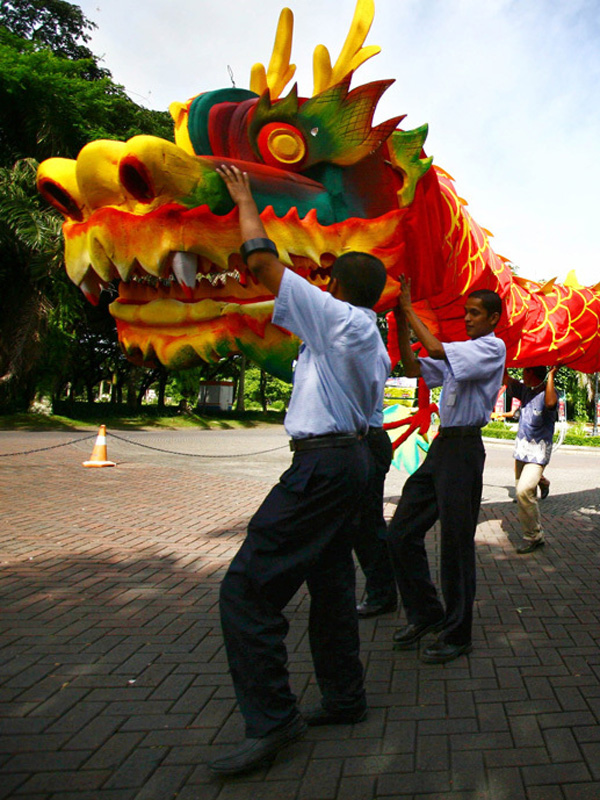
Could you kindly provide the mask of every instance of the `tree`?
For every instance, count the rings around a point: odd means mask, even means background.
[[[44,204],[35,191],[35,173],[38,161],[51,156],[74,157],[87,142],[100,138],[127,139],[142,132],[169,138],[173,133],[168,113],[150,111],[134,104],[85,46],[92,25],[77,7],[62,0],[0,2],[0,130],[0,411],[25,410],[34,396],[43,352],[47,363],[51,361],[46,347],[58,347],[58,358],[68,350],[81,330],[77,323],[82,319],[83,300],[65,276],[62,264],[61,218]]]
[[[141,132],[168,138],[172,138],[172,125],[168,114],[149,110],[136,105],[126,94],[123,88],[115,84],[107,76],[91,81],[87,76],[93,61],[88,59],[73,61],[58,56],[49,50],[38,50],[33,43],[0,29],[0,163],[10,164],[19,158],[32,157],[39,161],[52,156],[74,157],[88,141],[104,138],[125,140]]]
[[[62,243],[60,238],[61,220],[55,212],[46,208],[35,193],[34,186],[36,163],[30,160],[18,162],[13,168],[0,167],[0,408],[8,410],[23,410],[33,396],[35,387],[34,368],[41,354],[50,303],[47,280],[52,269],[60,264],[62,257]]]
[[[292,385],[272,376],[257,366],[252,364],[246,368],[246,398],[251,401],[260,404],[262,410],[266,412],[269,407],[279,406],[281,411],[288,403],[291,395]]]
[[[88,77],[92,79],[109,76],[108,71],[99,67],[93,54],[85,45],[90,40],[89,32],[97,26],[85,17],[78,6],[63,0],[48,0],[41,2],[34,0],[0,0],[0,22],[8,31],[32,42],[37,49],[48,48],[61,57],[72,60],[90,60],[90,72]]]
[[[567,400],[567,406],[569,418],[579,421],[593,420],[594,392],[594,375],[583,373],[564,367],[557,372],[555,380],[556,387],[565,393]]]
[[[236,386],[236,411],[241,413],[245,411],[246,378],[247,368],[247,361],[246,356],[242,353],[240,360],[240,367],[238,380]]]

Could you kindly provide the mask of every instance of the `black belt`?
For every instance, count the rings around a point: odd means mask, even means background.
[[[438,430],[438,434],[443,438],[452,438],[473,436],[477,436],[481,435],[481,428],[478,426],[451,426],[449,427],[440,427]]]
[[[327,434],[311,437],[290,440],[290,451],[300,451],[332,447],[344,447],[349,446],[363,438],[362,435],[351,433]]]

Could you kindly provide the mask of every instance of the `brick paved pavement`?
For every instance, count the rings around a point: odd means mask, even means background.
[[[445,800],[598,800],[600,796],[600,624],[598,455],[584,464],[580,491],[551,495],[544,505],[549,545],[531,556],[517,557],[512,546],[520,535],[514,506],[505,493],[486,486],[478,535],[479,582],[473,654],[445,666],[423,666],[415,653],[390,650],[390,637],[399,620],[393,614],[361,623],[370,708],[369,719],[361,725],[310,730],[305,739],[281,753],[270,768],[226,782],[210,778],[204,763],[244,736],[224,658],[217,606],[219,580],[243,535],[246,521],[266,492],[266,482],[257,478],[227,477],[198,460],[141,452],[110,439],[108,456],[120,461],[116,469],[84,470],[79,464],[91,451],[92,440],[34,454],[0,458],[0,797],[24,800],[356,800],[389,798]],[[307,597],[300,591],[289,608],[291,627],[288,641],[293,685],[303,703],[317,699],[306,637]],[[0,454],[72,439],[73,434],[0,434]],[[437,534],[428,541],[434,563],[438,552]],[[552,470],[553,485],[558,483],[564,458]]]

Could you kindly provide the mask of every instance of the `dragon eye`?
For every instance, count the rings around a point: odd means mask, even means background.
[[[297,169],[301,167],[307,153],[307,147],[302,133],[296,128],[286,123],[280,122],[275,122],[265,125],[259,132],[257,142],[260,154],[266,164],[273,166],[286,166],[293,169]]]

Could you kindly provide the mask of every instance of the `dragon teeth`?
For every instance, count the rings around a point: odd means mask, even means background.
[[[107,283],[97,276],[92,270],[88,270],[88,272],[80,283],[79,287],[88,301],[94,306],[98,305],[100,295],[101,291],[107,288]]]
[[[196,279],[198,263],[198,258],[194,253],[180,252],[175,252],[173,256],[172,265],[172,271],[177,281],[181,286],[193,289],[196,284]]]

